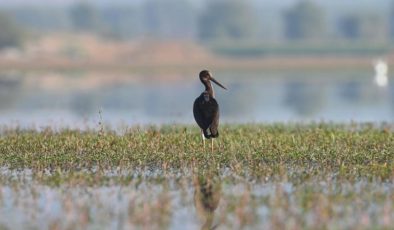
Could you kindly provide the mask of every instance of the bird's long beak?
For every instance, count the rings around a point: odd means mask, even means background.
[[[210,77],[211,82],[212,81],[219,86],[224,89],[227,90],[227,88],[225,87],[220,83],[212,77]]]

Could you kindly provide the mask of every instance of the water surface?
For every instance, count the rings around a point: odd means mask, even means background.
[[[96,73],[80,71],[82,72],[50,72],[0,73],[0,124],[41,127],[42,126],[68,126],[75,127],[96,126],[100,120],[113,126],[144,124],[183,123],[193,123],[192,106],[194,99],[204,90],[197,77],[187,73],[140,74],[132,73]],[[227,91],[216,87],[216,96],[220,105],[222,122],[305,122],[309,121],[358,122],[394,122],[394,85],[391,80],[387,86],[381,88],[373,83],[373,72],[352,72],[339,70],[334,72],[233,72],[229,71],[215,72],[215,78],[228,87]]]

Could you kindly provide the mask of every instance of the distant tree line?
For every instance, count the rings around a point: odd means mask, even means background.
[[[119,39],[131,39],[141,37],[149,37],[161,39],[187,39],[205,42],[235,41],[240,42],[266,42],[261,34],[271,31],[265,28],[264,15],[260,15],[259,9],[250,0],[210,0],[202,7],[197,6],[186,0],[147,0],[138,5],[94,5],[88,2],[82,1],[65,8],[56,8],[52,10],[44,10],[40,8],[23,6],[7,10],[9,14],[0,13],[0,47],[16,45],[21,41],[20,25],[30,30],[43,32],[54,31],[66,31],[95,33],[102,36]],[[280,31],[280,36],[275,38],[278,42],[298,41],[302,42],[340,40],[355,40],[373,42],[385,42],[394,39],[394,0],[392,5],[393,10],[386,15],[382,15],[378,12],[350,12],[339,16],[333,21],[327,20],[327,12],[316,1],[306,0],[300,0],[283,11],[275,28]],[[334,28],[330,32],[328,28]]]
[[[0,49],[6,47],[11,47],[20,45],[22,38],[22,31],[15,21],[5,13],[4,12],[0,12]]]

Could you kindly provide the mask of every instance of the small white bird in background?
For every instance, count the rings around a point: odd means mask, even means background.
[[[387,64],[384,60],[380,59],[379,59],[374,62],[375,74],[374,81],[377,86],[382,87],[386,87],[388,84],[388,66]]]

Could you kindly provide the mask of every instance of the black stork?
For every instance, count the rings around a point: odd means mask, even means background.
[[[194,117],[198,125],[201,129],[202,136],[204,148],[205,148],[205,139],[211,139],[211,149],[213,152],[213,139],[219,136],[218,128],[219,122],[219,106],[217,102],[214,97],[215,96],[213,88],[211,82],[212,81],[224,89],[227,89],[212,77],[211,73],[207,70],[202,70],[199,75],[200,80],[205,87],[204,92],[194,101],[193,110]]]

